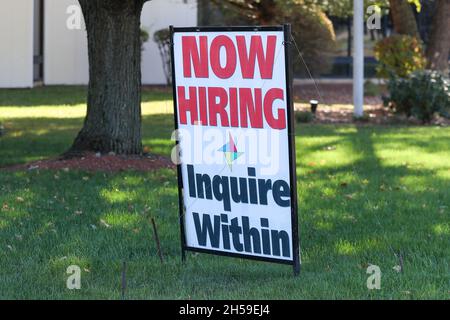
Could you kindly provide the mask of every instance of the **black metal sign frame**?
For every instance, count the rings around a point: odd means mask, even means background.
[[[226,252],[215,250],[190,247],[186,244],[184,221],[185,210],[183,198],[183,179],[182,175],[181,164],[177,164],[178,192],[180,233],[181,237],[181,244],[182,260],[185,261],[186,257],[186,251],[190,251],[204,253],[255,260],[293,265],[294,275],[299,275],[301,263],[300,256],[300,249],[298,231],[298,215],[297,192],[296,161],[293,98],[292,45],[291,27],[289,23],[281,26],[250,26],[228,27],[183,27],[177,28],[170,25],[171,60],[174,110],[174,117],[175,129],[178,130],[178,110],[177,105],[176,82],[174,62],[173,38],[175,33],[180,32],[186,33],[191,32],[231,32],[260,31],[264,32],[277,31],[283,31],[284,35],[285,55],[286,91],[289,157],[290,181],[291,213],[292,238],[293,260],[287,260],[255,256],[243,254]],[[178,139],[176,142],[178,151]]]

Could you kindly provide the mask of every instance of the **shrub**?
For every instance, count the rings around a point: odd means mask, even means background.
[[[378,97],[381,95],[383,90],[383,86],[379,84],[373,83],[372,81],[368,80],[366,80],[364,84],[364,94],[365,96],[374,97]]]
[[[394,113],[403,114],[415,117],[425,122],[429,122],[435,113],[439,113],[445,117],[450,117],[450,82],[441,74],[435,71],[427,70],[423,70],[414,72],[405,78],[396,77],[392,77],[388,84],[388,89],[390,96],[383,98],[385,106],[389,107]]]
[[[295,118],[296,122],[301,123],[308,123],[313,121],[314,117],[314,116],[311,112],[307,111],[296,111],[295,114]]]
[[[426,65],[426,61],[421,42],[413,37],[405,35],[393,35],[378,42],[375,47],[375,56],[379,63],[377,70],[380,77],[388,78],[391,76],[405,77],[417,70],[423,70]]]
[[[324,12],[317,6],[310,7],[302,5],[297,5],[284,12],[288,14],[283,20],[292,24],[293,36],[303,57],[304,60],[313,76],[317,76],[328,73],[331,69],[332,65],[332,58],[336,51],[337,46],[334,28],[332,23]],[[308,77],[309,75],[302,61],[298,56],[294,48],[294,71],[296,75]]]
[[[163,64],[163,69],[166,80],[167,85],[170,85],[172,81],[171,60],[170,49],[170,30],[167,28],[156,31],[153,36],[153,39],[156,43],[158,47]]]
[[[140,31],[140,37],[141,47],[141,51],[145,50],[144,49],[144,44],[149,40],[149,36],[148,32],[144,29],[141,28]]]
[[[229,1],[217,0],[215,1],[206,0],[198,2],[200,6],[203,3],[207,2],[207,8],[199,6],[199,13],[204,20],[200,23],[208,25],[255,25],[291,23],[293,36],[311,73],[316,76],[329,72],[331,70],[333,57],[336,51],[336,40],[335,31],[332,23],[321,7],[313,3],[317,1],[293,0],[258,1]],[[270,6],[270,2],[273,2],[273,15],[269,21],[258,21],[258,14],[254,11],[259,7],[262,2],[267,2],[266,6]],[[294,47],[293,57],[295,75],[308,77],[308,73],[302,61],[298,56],[296,49]],[[252,3],[249,7],[254,9],[247,10],[235,9],[238,7],[229,4],[232,2],[241,4],[247,4]]]

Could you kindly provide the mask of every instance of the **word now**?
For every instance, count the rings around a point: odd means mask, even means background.
[[[267,36],[266,49],[264,51],[262,37],[258,35],[251,36],[249,51],[248,51],[245,36],[235,36],[236,46],[232,39],[225,35],[216,36],[209,44],[207,36],[182,36],[183,70],[184,77],[188,78],[192,78],[192,68],[196,78],[209,78],[209,65],[213,72],[218,78],[227,79],[234,75],[239,61],[242,77],[245,79],[253,79],[254,77],[256,60],[258,60],[260,75],[262,79],[272,79],[276,44],[276,36]],[[221,50],[225,50],[226,61],[222,65],[221,56]]]
[[[227,91],[226,89],[219,87],[188,87],[189,96],[187,97],[186,87],[181,86],[177,86],[178,110],[181,124],[187,124],[187,112],[190,116],[191,124],[199,124],[205,126],[217,126],[219,117],[221,126],[226,127],[263,128],[264,119],[271,128],[281,130],[286,128],[286,112],[284,108],[278,108],[274,113],[273,106],[275,101],[279,100],[284,101],[284,91],[280,88],[271,88],[263,96],[261,88],[231,88]]]
[[[189,195],[193,198],[197,198],[213,200],[213,195],[216,201],[222,202],[225,211],[231,211],[231,199],[236,203],[248,203],[253,204],[268,205],[268,194],[272,194],[274,202],[281,207],[290,207],[290,188],[288,183],[283,180],[270,180],[252,178],[256,176],[255,168],[248,168],[248,172],[249,178],[241,177],[231,177],[215,175],[212,179],[208,174],[195,174],[193,165],[187,165],[188,175]]]
[[[212,223],[210,215],[206,214],[202,214],[202,221],[200,221],[199,213],[193,212],[193,216],[198,242],[200,246],[207,246],[207,240],[208,238],[213,248],[219,248],[221,237],[224,250],[231,250],[231,243],[235,251],[276,256],[290,257],[290,240],[287,231],[269,230],[269,220],[265,218],[260,218],[260,227],[251,227],[247,216],[242,216],[240,223],[238,217],[234,218],[229,222],[227,214],[214,215]]]

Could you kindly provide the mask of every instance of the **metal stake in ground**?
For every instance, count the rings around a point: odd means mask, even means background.
[[[126,284],[127,286],[126,279],[126,261],[123,262],[122,273],[121,286],[122,296],[122,300],[125,300]]]
[[[157,246],[158,255],[160,259],[161,263],[163,263],[164,262],[159,239],[158,235],[157,230],[156,224],[154,219],[152,216],[151,220],[153,228],[155,241]]]

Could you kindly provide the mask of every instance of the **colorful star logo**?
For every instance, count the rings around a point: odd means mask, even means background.
[[[236,145],[230,132],[229,134],[229,142],[222,146],[218,151],[224,152],[224,156],[227,163],[230,169],[231,171],[232,169],[232,163],[243,154],[245,153],[241,152],[238,152]]]

